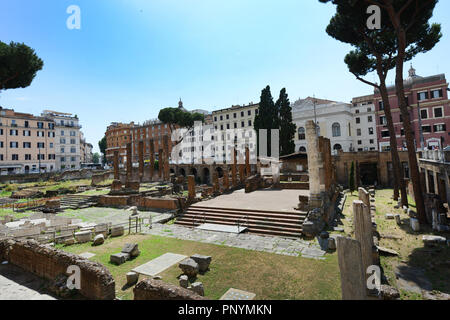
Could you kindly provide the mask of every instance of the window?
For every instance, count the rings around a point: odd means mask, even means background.
[[[63,130],[61,130],[61,136],[65,136],[63,135],[65,134]]]
[[[333,123],[332,128],[332,133],[333,137],[340,137],[341,135],[341,128],[339,123]]]
[[[214,119],[214,121],[217,121],[217,116],[215,116]]]
[[[420,112],[421,119],[428,119],[428,110],[426,109],[421,109]]]
[[[42,122],[37,122],[37,126],[39,129],[43,129],[44,127],[44,123]]]
[[[37,131],[37,136],[40,137],[44,137],[44,131]]]
[[[25,154],[25,160],[31,160],[31,154]]]
[[[226,117],[227,120],[229,120],[229,114],[227,114]]]
[[[368,123],[373,122],[373,117],[372,116],[368,116],[368,122],[370,122]]]
[[[230,129],[230,125],[231,124],[227,123],[227,129]]]
[[[15,130],[11,129],[10,131],[10,135],[13,136],[18,136],[18,130]]]
[[[17,127],[17,125],[16,120],[11,120],[11,127]]]
[[[31,142],[23,142],[23,148],[31,148]]]
[[[0,161],[3,161],[4,159],[4,158],[3,154],[0,154]]]
[[[367,112],[371,112],[371,108],[369,108],[371,107],[367,108]]]
[[[374,144],[374,139],[370,139],[370,144]]]
[[[71,153],[76,153],[76,148],[72,147],[71,149]]]
[[[45,148],[45,144],[43,143],[38,142],[37,144],[37,148]]]
[[[403,128],[401,130],[401,136],[404,136],[405,134],[405,132]]]
[[[241,127],[245,127],[245,122],[243,120],[241,123]]]
[[[421,127],[423,128],[422,129],[423,133],[431,133],[431,125],[425,125]]]
[[[259,109],[256,109],[255,111],[255,115],[258,115],[259,113]]]
[[[298,130],[299,140],[305,140],[306,138],[305,129],[304,127],[300,127]]]
[[[359,110],[357,108],[355,111],[356,114],[359,114]]]
[[[241,117],[244,117],[244,111],[241,112]]]
[[[401,114],[399,114],[399,122],[403,122],[403,119]]]
[[[31,136],[31,131],[29,130],[23,130],[23,136]]]
[[[0,135],[3,135],[3,129],[0,129]]]
[[[237,123],[235,121],[234,126],[235,130],[237,127]]]
[[[251,110],[248,110],[248,116],[251,116]]]
[[[428,98],[428,92],[421,92],[417,94],[417,99],[420,101],[429,99]]]
[[[18,161],[19,159],[19,155],[17,154],[12,154],[12,160],[14,161]]]
[[[45,154],[38,154],[37,157],[38,160],[45,160]]]
[[[386,117],[384,116],[380,116],[380,124],[382,125],[386,125],[387,121],[386,122]]]
[[[435,90],[431,91],[432,100],[433,99],[442,98],[443,96],[443,90],[441,89],[437,90]]]
[[[60,151],[60,153],[65,153],[65,148],[61,148]]]
[[[76,144],[76,140],[75,139],[71,139],[70,142],[70,144]]]
[[[60,138],[60,144],[65,144],[66,142],[65,138]]]
[[[357,136],[361,136],[361,129],[358,128],[357,131]]]
[[[221,115],[220,118],[221,122],[223,119],[223,115]]]
[[[70,131],[70,136],[76,136],[76,132],[74,131]],[[160,126],[159,129],[161,128]]]
[[[388,130],[384,130],[381,132],[381,136],[384,138],[390,137],[389,132]]]
[[[18,148],[18,142],[10,142],[10,148]]]
[[[368,129],[369,135],[373,135],[374,133],[374,128],[369,127]]]
[[[361,145],[362,144],[362,140],[358,140],[358,145]]]
[[[65,162],[65,157],[61,157],[61,162]]]
[[[252,120],[249,120],[248,123],[249,126],[252,126]]]
[[[71,157],[71,161],[74,162],[76,161],[76,157]]]
[[[49,148],[54,148],[54,143],[50,143],[49,146]]]
[[[443,111],[442,107],[437,107],[439,108],[435,108],[433,109],[434,113],[434,118],[439,118],[443,117]]]
[[[359,124],[360,124],[360,119],[358,116],[356,119],[356,123]]]
[[[384,105],[383,101],[379,101],[379,110],[384,110]]]
[[[24,121],[24,127],[27,128],[29,127],[29,121]]]
[[[446,130],[446,124],[435,124],[437,125],[433,125],[433,131],[436,132],[445,132]]]
[[[220,125],[220,130],[223,130],[224,127],[222,126],[224,125]]]

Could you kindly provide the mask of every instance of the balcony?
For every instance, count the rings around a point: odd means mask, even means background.
[[[449,163],[450,165],[450,150],[425,150],[423,151],[422,151],[419,157],[422,160],[427,160],[442,163]]]

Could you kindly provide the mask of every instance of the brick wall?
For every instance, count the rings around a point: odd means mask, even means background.
[[[89,299],[98,300],[111,300],[115,298],[115,281],[107,268],[100,264],[63,251],[41,245],[37,242],[32,240],[22,241],[10,241],[0,241],[0,257],[7,258],[10,263],[47,280],[52,281],[59,275],[66,274],[67,268],[72,265],[77,265],[81,271],[81,285],[80,294]]]
[[[138,283],[133,290],[134,294],[134,300],[205,300],[207,299],[187,289],[157,280],[145,279]]]

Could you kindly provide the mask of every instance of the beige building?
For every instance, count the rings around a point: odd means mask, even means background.
[[[0,107],[0,173],[3,175],[11,174],[28,173],[51,172],[56,170],[55,157],[55,123],[50,119],[29,114],[16,112],[12,109],[4,109]]]
[[[80,131],[80,150],[81,164],[88,164],[93,163],[93,156],[92,149],[93,151],[93,146],[92,144],[87,142],[84,136],[83,132]]]

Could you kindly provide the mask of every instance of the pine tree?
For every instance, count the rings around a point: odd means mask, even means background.
[[[278,120],[279,118],[279,126],[280,132],[279,136],[280,140],[280,155],[282,156],[294,153],[295,151],[295,146],[294,139],[296,131],[296,125],[292,121],[292,110],[288,96],[284,87],[280,92],[280,96],[276,104],[276,108],[279,113]]]
[[[259,129],[268,129],[267,144],[267,156],[271,156],[271,138],[270,129],[279,129],[278,110],[274,103],[272,95],[271,96],[270,86],[268,86],[262,90],[259,106],[259,111],[255,118],[254,124],[254,128],[256,132],[257,136],[258,150],[258,154],[260,154],[259,145],[259,140],[260,138],[259,133]]]
[[[353,194],[353,191],[355,191],[355,171],[354,162],[352,162],[351,165],[349,177],[349,188],[352,194]]]

